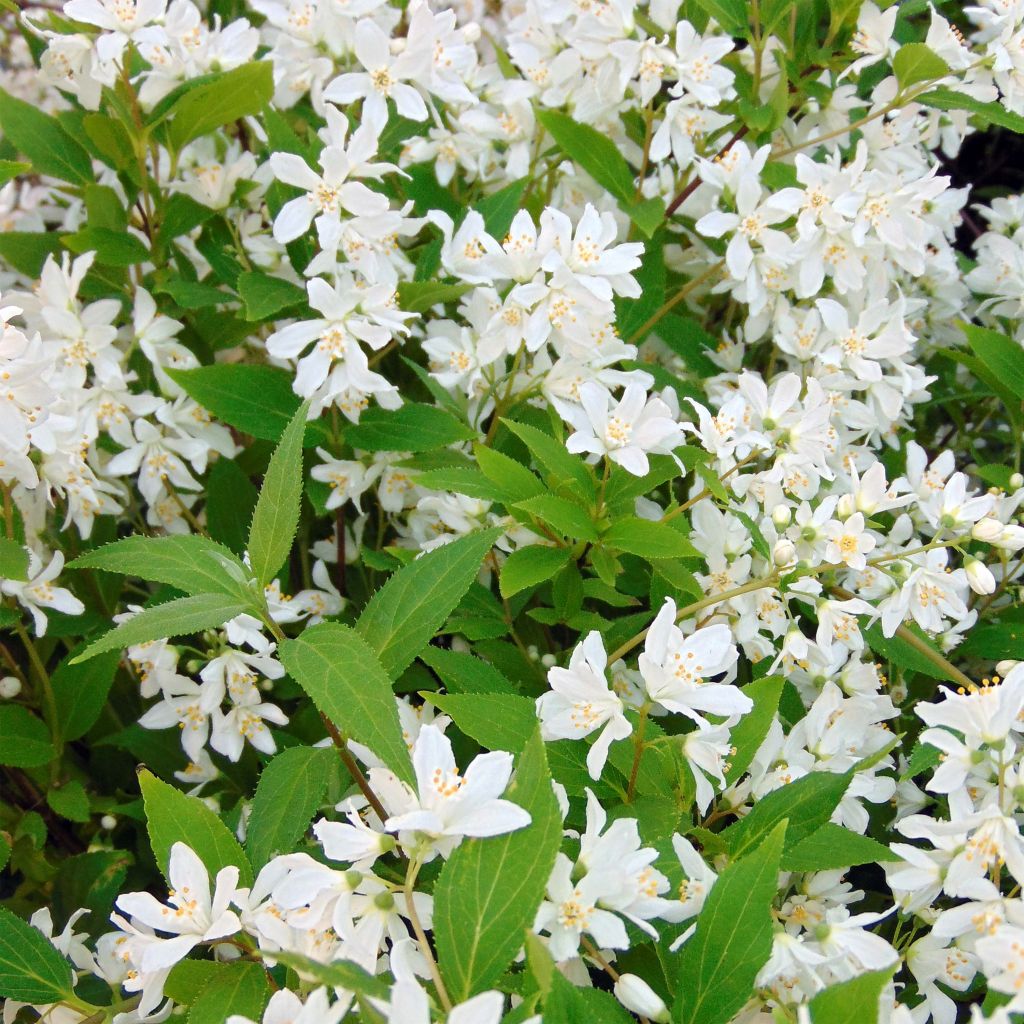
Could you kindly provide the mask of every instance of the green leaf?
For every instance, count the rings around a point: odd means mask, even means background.
[[[514,507],[532,515],[553,527],[560,535],[574,539],[595,542],[598,537],[595,525],[588,514],[580,505],[556,495],[545,493],[516,503]]]
[[[535,586],[553,577],[571,559],[572,551],[568,548],[549,547],[540,545],[531,545],[517,550],[508,557],[501,569],[499,588],[503,597],[508,598],[529,587]]]
[[[946,61],[923,43],[906,43],[900,47],[892,60],[893,71],[901,90],[923,81],[940,78],[951,71]]]
[[[602,546],[642,557],[649,560],[689,558],[697,558],[701,555],[683,533],[667,524],[628,516],[617,519],[601,538]]]
[[[475,532],[425,553],[393,574],[381,589],[374,593],[354,627],[378,655],[384,670],[395,679],[419,655],[461,601],[478,575],[482,563],[502,531],[497,528]]]
[[[31,165],[27,163],[9,160],[0,160],[0,186],[4,185],[18,176],[23,175],[31,171]]]
[[[428,311],[435,305],[456,301],[473,287],[466,284],[447,284],[432,280],[430,281],[404,281],[399,283],[397,291],[399,307],[407,312],[422,313]]]
[[[262,770],[255,793],[247,826],[245,847],[250,861],[256,871],[276,855],[291,852],[295,844],[308,828],[313,816],[322,803],[336,754],[332,749],[297,746],[280,751]]]
[[[816,995],[809,1003],[810,1016],[813,1024],[878,1024],[882,993],[892,976],[892,969],[863,973],[854,978],[829,987]]]
[[[442,409],[427,404],[407,403],[394,411],[375,407],[361,414],[360,422],[345,428],[345,438],[354,448],[372,452],[389,451],[425,452],[447,447],[452,444],[477,439],[477,432]]]
[[[206,867],[212,878],[222,868],[231,865],[239,867],[239,885],[251,886],[253,878],[252,869],[235,837],[213,811],[199,798],[187,795],[159,779],[143,767],[139,772],[139,782],[142,794],[151,846],[159,868],[166,878],[171,848],[176,841],[186,842],[195,852]]]
[[[22,768],[36,767],[47,763],[54,758],[55,753],[50,734],[44,722],[23,706],[6,703],[0,706],[0,764]]]
[[[666,208],[664,200],[659,196],[622,204],[623,209],[644,236],[651,239],[665,219]]]
[[[166,247],[169,242],[176,238],[189,233],[195,228],[209,220],[214,214],[214,210],[197,202],[189,196],[181,192],[172,194],[165,206],[158,234],[158,242],[161,247]]]
[[[932,745],[918,741],[914,746],[901,781],[913,778],[931,770],[941,763],[942,751]]]
[[[901,668],[922,674],[932,679],[952,679],[939,666],[898,635],[886,639],[879,624],[862,627],[862,633],[866,642],[872,651]],[[915,624],[909,624],[906,628],[915,633],[922,642],[934,648],[934,644],[923,634]]]
[[[961,327],[974,353],[995,377],[1020,400],[1024,400],[1024,352],[1019,343],[999,332],[963,322]]]
[[[958,655],[970,655],[982,658],[988,661],[1011,660],[1024,660],[1024,623],[1012,622],[985,624],[973,628],[965,641],[957,650]]]
[[[464,840],[443,867],[435,887],[433,925],[441,972],[451,996],[458,1002],[493,986],[523,945],[524,931],[529,928],[540,905],[562,836],[562,819],[553,790],[542,741],[537,726],[519,761],[514,780],[505,795],[531,814],[531,824],[523,829],[490,838]]]
[[[246,962],[234,962],[219,965],[218,969],[196,995],[188,1014],[187,1024],[221,1024],[234,1014],[254,1020],[260,1020],[264,1008],[272,993],[266,971],[261,964]]]
[[[470,653],[459,652],[429,645],[418,655],[438,676],[450,694],[474,693],[511,694],[515,689],[512,683],[494,666]]]
[[[126,852],[113,850],[95,850],[65,858],[61,861],[54,886],[53,915],[56,921],[64,921],[80,908],[87,908],[93,916],[88,920],[94,929],[103,930],[114,900],[121,890],[131,858]]]
[[[9,537],[0,537],[0,579],[23,581],[28,579],[28,550],[24,545]]]
[[[505,496],[501,488],[485,477],[479,470],[468,467],[458,466],[430,470],[416,475],[416,482],[423,487],[436,490],[448,491],[487,501],[503,501]]]
[[[56,119],[48,115],[36,106],[15,98],[0,88],[0,130],[7,141],[30,160],[35,173],[54,177],[75,185],[83,185],[94,181],[91,158],[85,148],[65,131]]]
[[[292,375],[279,368],[258,364],[211,364],[187,370],[169,370],[169,375],[186,393],[217,418],[243,432],[264,440],[279,441],[301,402],[292,389]]]
[[[187,594],[221,594],[242,602],[249,601],[255,606],[255,599],[243,581],[250,576],[249,571],[229,549],[206,537],[185,534],[156,537],[134,535],[110,543],[83,554],[68,565],[71,569],[95,569],[167,584]]]
[[[196,310],[212,308],[232,300],[233,296],[209,283],[197,282],[175,277],[166,280],[155,289],[158,293],[169,295],[176,304],[187,310]]]
[[[61,786],[49,788],[46,795],[47,802],[51,809],[61,816],[69,820],[80,823],[89,822],[90,814],[90,801],[82,783],[76,780],[72,780]]]
[[[309,405],[308,400],[301,404],[282,434],[281,440],[270,461],[253,515],[248,542],[250,564],[260,585],[265,585],[271,581],[285,562],[291,549],[299,519],[302,490],[302,444]]]
[[[283,311],[299,306],[306,307],[307,295],[304,289],[284,279],[259,272],[248,271],[240,274],[237,280],[237,290],[245,306],[245,318],[250,321],[262,321],[271,319]]]
[[[459,729],[489,750],[498,750],[518,753],[523,750],[536,728],[537,718],[534,702],[528,698],[511,693],[467,693],[443,694],[429,693],[427,699],[451,717]]]
[[[720,833],[734,858],[740,858],[756,847],[786,819],[790,823],[786,833],[786,848],[787,852],[829,821],[852,780],[852,773],[835,774],[824,772],[812,772],[768,794],[756,804],[749,814]]]
[[[337,623],[323,623],[307,629],[296,639],[286,641],[280,645],[280,658],[288,672],[312,699],[318,710],[334,723],[343,734],[366,745],[400,777],[410,783],[414,782],[407,745],[403,738],[391,682],[373,650],[354,629]]]
[[[588,125],[577,122],[567,115],[553,110],[537,110],[536,116],[541,125],[553,138],[561,150],[618,200],[632,204],[635,195],[634,174],[614,142],[605,134]]]
[[[594,484],[589,470],[582,460],[568,452],[564,443],[527,424],[509,420],[503,420],[504,425],[524,442],[540,465],[546,470],[552,483],[557,485],[564,483],[575,486],[575,493],[585,501],[593,501],[596,496]]]
[[[389,989],[384,978],[371,975],[356,963],[343,960],[335,960],[329,963],[322,963],[308,958],[300,954],[274,951],[274,960],[298,972],[302,975],[314,978],[318,983],[344,989],[377,999],[388,999]]]
[[[9,999],[37,1005],[59,1002],[73,993],[72,968],[42,933],[5,908],[0,908],[0,995]]]
[[[897,862],[902,859],[886,846],[869,837],[858,834],[830,822],[826,822],[787,851],[782,858],[782,869],[788,871],[824,871],[871,863]]]
[[[75,665],[103,653],[150,641],[185,635],[217,627],[241,613],[251,611],[253,604],[218,594],[203,594],[177,599],[145,609],[106,633],[87,647],[83,652],[71,658],[68,664]]]
[[[1018,133],[1024,133],[1024,117],[1009,110],[997,101],[983,102],[963,93],[944,87],[939,87],[915,98],[917,103],[944,111],[957,110],[964,110],[976,115],[988,123],[997,125]]]
[[[21,273],[32,278],[38,278],[47,257],[61,249],[60,235],[50,232],[10,232],[0,232],[0,257]]]
[[[169,139],[172,148],[179,150],[190,141],[238,119],[258,113],[270,100],[273,94],[272,64],[268,61],[254,61],[215,76],[209,81],[186,92],[175,102],[168,115],[171,119]]]
[[[497,191],[475,202],[475,209],[483,216],[485,231],[500,241],[506,235],[517,212],[522,208],[521,200],[530,179],[526,177],[516,180]]]
[[[747,769],[768,733],[777,713],[784,680],[782,676],[767,676],[749,683],[743,689],[743,693],[752,699],[753,707],[730,732],[730,740],[735,752],[729,759],[729,768],[726,773],[726,781],[730,785],[738,780]]]
[[[715,339],[694,319],[673,314],[664,315],[654,329],[657,335],[682,361],[687,369],[703,379],[721,372],[708,353],[715,349]]]
[[[97,264],[113,267],[126,267],[145,262],[151,259],[151,252],[136,236],[126,231],[117,231],[109,228],[97,227],[86,227],[72,234],[65,235],[60,238],[68,249],[77,254],[95,251]]]
[[[786,831],[786,821],[781,821],[766,834],[749,855],[731,864],[721,873],[697,919],[696,933],[684,945],[679,961],[676,989],[679,995],[673,1010],[673,1020],[690,1024],[723,1024],[732,1019],[751,996],[757,974],[771,953],[773,925],[771,906],[777,889],[779,868]]]
[[[474,456],[481,473],[504,492],[506,502],[527,500],[546,491],[544,483],[526,467],[507,455],[487,446],[479,444],[474,446]]]

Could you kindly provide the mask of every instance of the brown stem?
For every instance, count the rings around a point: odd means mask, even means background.
[[[666,209],[665,219],[670,218],[675,212],[698,187],[702,183],[702,179],[697,175],[679,192]],[[745,124],[739,128],[716,155],[714,159],[719,160],[729,151],[734,144],[742,139],[750,131]]]
[[[382,824],[387,820],[389,816],[383,805],[372,789],[347,746],[345,739],[331,720],[321,712],[321,719],[339,754],[341,760],[347,771],[361,791],[380,820]]]

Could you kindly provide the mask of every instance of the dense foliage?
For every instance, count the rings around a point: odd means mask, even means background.
[[[944,170],[978,131],[1005,143],[1024,129],[1024,3],[825,0],[457,0],[435,9],[418,0],[77,0],[22,8],[0,0],[0,661],[0,985],[5,1021],[317,1024],[499,1024],[650,1021],[682,1024],[1009,1021],[1024,1010],[1024,525],[1024,197],[954,186]]]

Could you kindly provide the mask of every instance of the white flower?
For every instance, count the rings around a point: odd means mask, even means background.
[[[423,725],[411,750],[417,785],[415,792],[386,768],[369,769],[370,783],[391,815],[383,825],[389,831],[418,834],[435,850],[446,856],[463,836],[486,837],[517,830],[530,824],[530,815],[516,804],[499,798],[508,785],[513,765],[512,754],[496,751],[477,756],[462,775],[457,770],[450,742],[435,725]]]
[[[607,655],[599,633],[593,630],[573,651],[568,668],[552,667],[547,674],[552,690],[537,699],[537,712],[540,719],[543,738],[547,741],[559,739],[579,739],[599,729],[601,733],[589,750],[587,756],[588,771],[592,779],[599,779],[613,741],[623,739],[631,734],[633,728],[624,715],[624,705],[607,681]]]
[[[231,936],[241,928],[238,916],[228,908],[236,893],[239,871],[236,866],[223,867],[216,875],[212,897],[207,869],[194,851],[183,842],[175,842],[171,848],[168,869],[168,878],[171,888],[167,904],[162,904],[147,892],[124,893],[116,901],[116,907],[131,917],[131,924],[115,915],[111,919],[128,933],[127,948],[131,960],[143,974],[164,970],[181,960],[198,944]],[[138,932],[137,924],[175,937],[163,938]]]
[[[682,442],[682,431],[667,405],[658,398],[649,398],[643,387],[633,384],[627,386],[621,400],[612,408],[612,394],[597,382],[588,381],[579,388],[581,407],[568,409],[575,432],[567,439],[566,446],[572,453],[587,452],[598,456],[605,455],[635,476],[645,476],[649,470],[648,454],[654,452],[669,453]]]
[[[292,991],[285,989],[274,992],[269,1001],[261,1018],[262,1024],[337,1024],[348,1011],[349,1005],[347,1000],[342,999],[330,1004],[327,988],[317,988],[306,997],[305,1003]],[[233,1013],[226,1019],[226,1024],[255,1024],[250,1018]]]
[[[706,626],[687,636],[675,625],[676,607],[671,598],[667,598],[648,632],[643,653],[639,656],[639,667],[649,698],[669,710],[682,713],[700,723],[707,724],[701,712],[725,717],[746,714],[753,706],[751,699],[738,688],[728,683],[708,682],[710,678],[727,672],[736,663],[738,656],[729,628],[722,624]]]
[[[64,554],[60,551],[55,551],[45,569],[38,555],[30,549],[28,553],[28,579],[24,581],[9,579],[0,580],[0,593],[13,597],[32,614],[36,636],[45,635],[48,622],[44,609],[48,608],[69,615],[81,615],[85,610],[83,603],[66,589],[53,584],[64,566]]]
[[[598,902],[605,893],[618,887],[618,881],[604,873],[587,872],[576,884],[572,881],[573,863],[564,853],[558,852],[554,869],[547,885],[547,898],[539,908],[534,924],[534,931],[546,931],[550,936],[548,948],[553,959],[557,962],[568,960],[577,954],[582,934],[589,934],[600,948],[628,949],[629,939],[623,922],[616,914],[598,907]]]
[[[863,569],[866,565],[866,554],[874,549],[876,544],[875,537],[866,530],[863,513],[857,512],[842,522],[832,520],[826,524],[826,534],[829,539],[825,549],[825,558],[828,562],[841,563],[852,569]]]
[[[336,78],[324,89],[323,97],[326,101],[344,106],[360,99],[364,100],[363,117],[384,124],[387,120],[387,99],[392,99],[400,116],[420,121],[427,117],[427,107],[419,91],[409,81],[425,81],[429,68],[430,54],[411,44],[396,56],[392,54],[388,37],[376,23],[367,18],[359,21],[355,29],[354,43],[355,55],[366,71],[346,73]]]
[[[64,13],[73,20],[98,27],[105,31],[97,41],[97,53],[101,61],[118,60],[129,41],[141,30],[164,16],[167,0],[69,0],[64,6]]]

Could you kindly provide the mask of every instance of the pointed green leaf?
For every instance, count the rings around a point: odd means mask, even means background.
[[[491,838],[464,840],[444,865],[435,887],[433,924],[441,973],[452,996],[457,1002],[493,986],[522,946],[524,931],[531,926],[551,872],[562,836],[562,823],[538,729],[534,733],[518,763],[515,777],[505,796],[530,812],[531,824],[525,828]]]
[[[679,995],[673,1010],[673,1020],[687,1024],[724,1024],[731,1020],[752,995],[757,974],[771,953],[773,924],[771,907],[777,888],[786,824],[784,820],[776,825],[748,855],[730,865],[721,873],[697,919],[696,933],[684,944],[679,960],[677,990]]]
[[[197,535],[176,535],[157,537],[134,535],[105,545],[85,553],[69,564],[70,569],[95,569],[167,584],[187,594],[222,594],[240,601],[256,601],[243,581],[252,576],[237,556],[226,547],[208,538]]]
[[[94,181],[91,157],[78,141],[70,136],[55,118],[50,116],[34,105],[14,97],[0,89],[0,129],[6,141],[29,159],[36,173],[51,176],[75,185],[83,185]]]
[[[882,993],[892,976],[892,970],[881,970],[861,974],[856,977],[829,987],[816,995],[809,1003],[810,1017],[813,1024],[878,1024],[880,1017],[880,1006]]]
[[[513,596],[528,587],[532,587],[551,579],[569,560],[573,552],[567,547],[551,547],[540,545],[531,545],[517,550],[507,558],[502,567],[499,582],[500,591],[503,597],[508,598]]]
[[[307,629],[297,638],[285,641],[280,648],[280,658],[288,672],[312,699],[318,710],[329,718],[344,735],[365,744],[400,777],[411,784],[413,777],[408,749],[402,735],[392,685],[377,656],[363,637],[350,627],[336,623],[323,623]]]
[[[940,78],[949,72],[949,67],[945,60],[923,43],[905,43],[897,52],[892,61],[893,72],[902,91],[910,86],[925,81]]]
[[[212,878],[222,867],[234,865],[239,868],[240,886],[251,885],[253,877],[252,870],[237,840],[215,813],[200,798],[189,796],[159,779],[143,767],[139,772],[139,782],[142,793],[150,842],[159,868],[166,878],[171,848],[176,841],[186,842],[195,852],[206,867]]]
[[[309,406],[308,400],[301,404],[282,434],[281,440],[270,461],[257,501],[249,534],[248,549],[251,567],[261,585],[267,585],[282,567],[291,549],[299,519],[302,490],[302,443]]]
[[[867,836],[860,835],[830,822],[826,822],[783,854],[782,870],[803,872],[831,870],[864,864],[901,861],[900,856],[881,843]]]
[[[0,995],[9,999],[37,1005],[55,1003],[73,993],[73,981],[71,966],[40,931],[17,917],[5,908],[0,908]]]
[[[587,512],[579,505],[567,499],[551,494],[545,493],[516,503],[515,508],[520,509],[548,524],[560,535],[577,540],[596,541],[598,535],[594,524]]]
[[[179,150],[187,143],[222,126],[259,112],[270,100],[273,94],[273,70],[270,61],[253,61],[212,77],[209,81],[188,90],[175,102],[168,115],[172,119],[169,134],[170,145]]]
[[[336,754],[332,749],[298,746],[282,750],[263,768],[255,793],[247,826],[245,848],[254,869],[258,870],[275,855],[291,852],[294,845],[307,829],[313,816],[322,803]]]
[[[377,654],[386,673],[394,679],[420,654],[463,598],[478,575],[483,561],[502,531],[498,528],[475,532],[425,553],[393,574],[381,589],[374,594],[354,627]]]
[[[70,659],[69,664],[74,665],[107,651],[118,650],[149,641],[185,635],[217,627],[240,614],[251,611],[253,605],[221,594],[202,594],[174,600],[143,610],[93,642],[81,653]]]
[[[627,516],[617,519],[601,538],[600,545],[650,560],[696,558],[701,555],[684,534],[669,524],[642,519],[635,516]]]
[[[188,1013],[187,1024],[220,1024],[236,1015],[258,1021],[272,993],[267,973],[262,965],[250,962],[237,961],[218,965],[218,969],[197,993]]]
[[[420,452],[433,451],[457,443],[477,439],[477,432],[446,411],[435,406],[417,403],[406,403],[394,410],[376,408],[367,410],[360,418],[360,422],[345,428],[345,439],[355,448],[367,451],[389,451]]]

